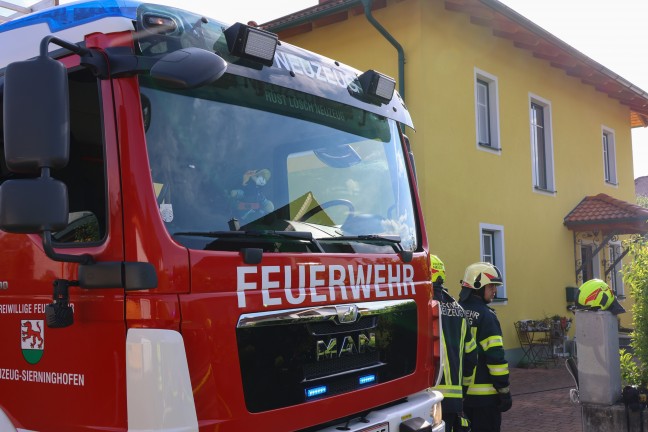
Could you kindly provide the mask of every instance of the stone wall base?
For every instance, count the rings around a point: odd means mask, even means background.
[[[583,432],[648,432],[648,409],[643,411],[643,429],[641,426],[641,412],[629,410],[629,420],[630,428],[627,427],[628,423],[626,419],[626,409],[624,404],[606,405],[599,405],[582,403]]]

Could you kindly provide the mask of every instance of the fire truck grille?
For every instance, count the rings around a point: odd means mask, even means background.
[[[237,340],[246,406],[250,412],[259,412],[296,405],[312,400],[357,390],[379,383],[385,383],[412,373],[415,369],[417,342],[417,310],[414,300],[399,300],[276,311],[242,316],[237,327]]]

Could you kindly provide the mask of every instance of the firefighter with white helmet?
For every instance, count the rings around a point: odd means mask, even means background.
[[[446,424],[446,432],[457,432],[467,425],[467,421],[462,414],[463,386],[467,386],[471,381],[477,362],[477,346],[470,331],[470,327],[465,317],[465,312],[443,285],[446,278],[444,263],[435,255],[430,256],[431,277],[434,292],[433,298],[441,303],[442,338],[443,353],[445,354],[443,372],[439,385],[433,388],[443,394],[442,409],[443,420]]]
[[[478,362],[473,381],[468,387],[464,402],[464,411],[471,423],[473,432],[499,432],[501,427],[501,413],[509,410],[512,405],[512,398],[509,389],[509,370],[504,351],[501,327],[494,310],[487,305],[493,301],[497,292],[497,287],[503,284],[502,275],[498,268],[489,262],[479,262],[469,265],[466,269],[464,277],[461,283],[460,304],[466,312],[468,320],[472,326],[471,330],[478,347]]]

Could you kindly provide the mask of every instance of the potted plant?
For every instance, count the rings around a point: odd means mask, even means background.
[[[548,319],[550,331],[551,341],[554,356],[566,356],[566,346],[567,335],[572,323],[572,319],[562,316],[556,314]]]

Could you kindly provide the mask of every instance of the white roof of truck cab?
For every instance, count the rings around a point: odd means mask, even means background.
[[[133,30],[134,6],[132,2],[119,0],[99,1],[85,1],[56,6],[59,0],[45,0],[36,4],[42,5],[48,1],[50,7],[27,14],[18,12],[19,16],[12,16],[11,20],[0,22],[0,70],[4,69],[11,62],[29,59],[39,55],[40,43],[44,37],[52,35],[64,40],[74,43],[82,42],[87,34],[98,32],[107,33]],[[0,9],[9,5],[7,2],[0,0]],[[49,50],[53,51],[60,48],[50,43]]]

